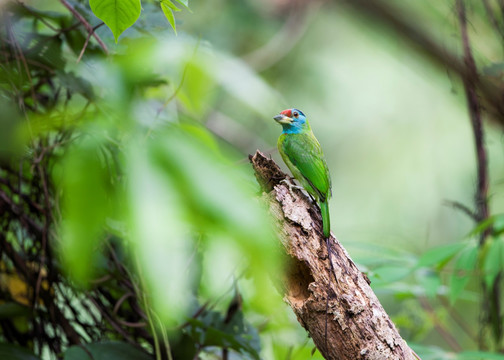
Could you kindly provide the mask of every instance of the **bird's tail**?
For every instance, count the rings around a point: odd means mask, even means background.
[[[327,200],[326,201],[320,202],[319,205],[321,210],[321,214],[323,223],[323,233],[325,238],[328,238],[330,235],[330,223],[329,208]]]

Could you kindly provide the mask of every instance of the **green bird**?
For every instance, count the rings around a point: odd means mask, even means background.
[[[330,222],[328,201],[332,194],[331,189],[331,183],[329,171],[323,152],[319,143],[312,131],[308,121],[303,112],[295,108],[285,110],[273,118],[282,125],[283,130],[278,140],[278,149],[284,161],[294,176],[309,194],[316,200],[320,207],[323,224],[323,233],[326,240],[330,235]]]

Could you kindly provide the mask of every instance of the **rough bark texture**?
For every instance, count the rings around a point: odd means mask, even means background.
[[[299,190],[293,189],[280,181],[289,177],[272,161],[258,151],[250,159],[255,171],[256,177],[263,190],[263,194],[276,221],[283,245],[292,259],[285,283],[285,299],[293,309],[300,323],[309,333],[318,349],[326,359],[419,359],[401,337],[370,287],[366,276],[360,272],[336,238],[331,234],[331,257],[335,273],[331,275],[331,270],[326,243],[322,233],[322,223],[319,208]]]

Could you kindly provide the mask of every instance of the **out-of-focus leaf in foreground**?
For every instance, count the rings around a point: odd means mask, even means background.
[[[224,249],[209,261],[204,262],[203,272],[211,272],[214,276],[207,288],[216,289],[215,296],[223,292],[223,285],[229,287],[232,283],[232,274],[238,275],[247,269],[259,282],[257,297],[261,294],[262,282],[267,280],[268,275],[276,273],[280,265],[275,249],[277,245],[265,211],[245,184],[243,175],[223,158],[200,132],[194,131],[190,128],[172,125],[146,146],[142,145],[133,149],[130,162],[131,196],[131,219],[134,229],[134,242],[137,253],[141,255],[141,265],[144,270],[153,293],[154,305],[167,318],[182,316],[188,304],[189,292],[193,286],[199,266],[195,254],[203,249],[218,247]],[[213,268],[228,270],[217,274]],[[262,298],[262,303],[269,303]],[[216,253],[210,252],[210,257]]]
[[[55,174],[57,183],[61,183],[62,193],[63,216],[61,249],[64,263],[74,279],[84,285],[93,273],[92,261],[100,240],[103,235],[103,229],[108,211],[114,199],[111,198],[110,175],[107,171],[105,164],[100,161],[100,150],[101,142],[97,138],[86,135],[84,139],[73,145],[66,156],[62,165]]]
[[[223,69],[217,59],[221,56],[206,49],[196,56],[197,42],[183,39],[161,43],[144,42],[139,46],[133,42],[129,51],[115,57],[113,62],[98,62],[91,67],[81,69],[84,75],[97,78],[100,96],[93,107],[98,115],[86,119],[94,124],[79,125],[77,136],[60,169],[63,188],[63,214],[61,246],[65,266],[81,283],[89,279],[94,252],[99,251],[100,240],[111,233],[124,239],[133,263],[138,265],[140,283],[146,287],[145,303],[170,327],[185,320],[192,304],[210,299],[217,299],[228,294],[235,280],[245,279],[239,283],[249,306],[259,312],[273,311],[281,302],[280,296],[273,290],[270,278],[281,272],[280,250],[267,211],[257,197],[258,188],[248,165],[237,165],[198,118],[210,108],[211,97],[203,97],[205,93],[221,88],[231,90],[229,83],[240,81],[243,87],[251,89],[251,93],[262,97],[274,94],[263,81],[254,78],[253,73],[242,64],[234,67],[236,79],[222,79]],[[184,78],[184,68],[188,82],[174,96],[170,85]],[[177,100],[180,94],[180,110],[175,107],[170,112],[164,111],[169,102]],[[196,81],[194,75],[203,74],[208,81]],[[115,158],[108,162],[110,148],[114,149]],[[120,168],[121,176],[113,176],[115,166]]]
[[[172,183],[153,163],[147,152],[142,151],[142,146],[134,147],[129,162],[131,216],[130,223],[132,228],[134,251],[139,257],[139,265],[145,275],[156,309],[169,318],[179,318],[185,313],[186,307],[191,296],[190,289],[194,283],[191,274],[196,263],[191,262],[191,253],[193,246],[188,224],[183,219],[180,207],[182,200]]]

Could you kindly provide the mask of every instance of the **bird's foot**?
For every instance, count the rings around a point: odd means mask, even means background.
[[[304,188],[300,186],[298,186],[292,183],[292,180],[288,179],[290,180],[284,178],[279,182],[285,184],[289,189],[292,192],[293,189],[304,190]]]
[[[299,190],[304,194],[308,195],[308,196],[312,203],[317,203],[316,199],[308,192],[307,193],[306,189],[301,186],[295,185],[293,182],[292,178],[290,179],[285,179],[285,178],[281,180],[280,183],[284,183],[289,189],[290,192],[292,192],[294,188],[295,189]]]

